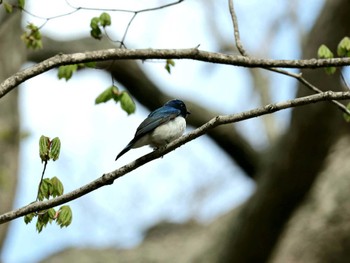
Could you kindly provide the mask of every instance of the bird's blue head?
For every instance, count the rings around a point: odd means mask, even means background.
[[[176,99],[174,99],[169,101],[163,106],[167,106],[175,108],[181,111],[181,116],[185,118],[190,114],[189,110],[188,112],[185,104],[183,101]]]

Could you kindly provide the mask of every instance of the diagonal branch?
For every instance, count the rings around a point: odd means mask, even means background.
[[[164,148],[150,153],[112,172],[104,174],[99,178],[71,192],[47,201],[35,202],[16,210],[0,215],[0,224],[1,224],[30,213],[47,209],[74,200],[95,190],[104,186],[112,184],[115,180],[145,164],[155,159],[160,158],[184,144],[199,137],[215,127],[226,124],[233,123],[276,112],[284,109],[306,105],[323,101],[335,100],[350,99],[350,92],[335,92],[330,91],[319,94],[312,95],[294,99],[278,103],[266,105],[266,106],[241,113],[223,116],[217,116],[195,130],[170,143]]]

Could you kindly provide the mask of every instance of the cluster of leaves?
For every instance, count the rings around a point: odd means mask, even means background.
[[[32,23],[29,23],[26,27],[26,31],[22,34],[21,38],[24,42],[26,44],[27,48],[38,49],[39,49],[43,48],[42,39],[42,37],[40,31],[38,27]]]
[[[6,2],[2,2],[2,0],[0,0],[0,4],[3,4],[3,6],[5,10],[7,13],[11,13],[13,12],[13,8],[25,9],[24,8],[25,4],[25,0],[19,0],[17,1],[17,5],[15,5],[12,3]]]
[[[116,103],[120,102],[121,108],[130,115],[131,114],[135,112],[136,106],[134,102],[128,93],[129,92],[123,91],[119,91],[118,86],[117,88],[114,84],[112,86],[103,91],[95,100],[95,104],[105,103],[106,102],[110,100],[114,100]]]
[[[27,48],[38,49],[39,49],[43,48],[42,39],[41,33],[39,27],[38,27],[32,23],[28,23],[28,24],[25,31],[22,35],[21,38],[24,43],[25,43]],[[18,9],[23,10],[25,6],[25,0],[17,0],[17,4],[6,2],[2,2],[4,1],[0,0],[0,4],[4,4],[3,5],[4,8],[7,13],[12,13],[14,8]]]
[[[65,206],[60,207],[58,211],[53,208],[39,212],[35,212],[28,214],[23,218],[26,224],[30,223],[34,217],[37,217],[36,228],[39,234],[45,226],[49,223],[51,224],[54,220],[61,228],[66,227],[70,225],[72,221],[72,212],[69,206],[65,205]],[[60,139],[56,137],[50,141],[50,138],[45,136],[41,136],[39,140],[39,151],[40,159],[45,163],[44,166],[43,177],[44,175],[46,165],[49,160],[56,161],[59,157],[61,145]],[[54,178],[41,178],[40,182],[37,196],[37,200],[42,201],[45,199],[49,200],[50,198],[54,198],[60,196],[64,193],[64,188],[62,182],[56,177],[52,177]]]
[[[340,57],[350,57],[350,38],[348,37],[344,37],[339,43],[337,47],[337,55]],[[324,44],[320,46],[318,50],[318,58],[325,59],[335,58],[333,52]],[[325,70],[327,74],[334,74],[336,71],[336,67],[326,67]]]
[[[42,39],[41,33],[40,32],[39,27],[38,27],[32,23],[28,23],[26,27],[26,31],[22,34],[21,38],[24,43],[25,43],[27,48],[38,49],[39,49],[43,48]],[[7,13],[12,13],[14,8],[18,9],[23,10],[25,5],[25,0],[17,0],[17,4],[15,4],[7,2],[2,2],[2,0],[0,0],[0,4],[4,4],[3,5],[4,8]]]
[[[88,68],[95,68],[96,64],[95,62],[86,62],[88,63],[83,63],[68,65],[60,66],[58,70],[58,78],[60,79],[64,78],[67,81],[72,77],[74,72],[75,72],[79,69]]]
[[[50,224],[54,221],[62,228],[70,225],[72,221],[72,211],[70,207],[66,205],[60,207],[58,211],[57,211],[53,208],[39,212],[40,213],[32,213],[28,214],[24,217],[24,221],[27,225],[28,224],[32,221],[34,217],[37,217],[36,228],[39,233],[45,228],[49,222]]]
[[[101,28],[104,28],[111,25],[111,18],[109,14],[105,12],[104,12],[98,17],[93,17],[90,22],[90,29],[91,27],[90,35],[94,38],[100,40],[102,37],[102,32]]]

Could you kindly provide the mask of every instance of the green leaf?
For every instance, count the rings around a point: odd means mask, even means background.
[[[39,234],[41,232],[44,226],[47,226],[42,221],[38,219],[36,224],[36,228]]]
[[[175,67],[175,63],[174,60],[170,59],[167,59],[166,62],[165,69],[169,72],[167,73],[171,74],[171,66],[174,67]]]
[[[13,6],[10,4],[6,2],[2,3],[4,4],[4,8],[7,13],[12,13],[13,11]]]
[[[53,188],[52,196],[55,197],[60,196],[62,195],[64,191],[64,187],[62,183],[57,177],[53,177],[52,179],[51,177],[51,181]]]
[[[44,178],[41,183],[39,191],[38,199],[41,201],[45,200],[44,199],[44,198],[49,199],[53,191],[53,188],[51,180],[48,178]]]
[[[36,226],[38,232],[40,233],[42,231],[43,227],[46,227],[48,223],[51,223],[54,218],[55,214],[55,210],[51,208],[51,209],[39,212],[39,213]]]
[[[318,52],[318,58],[325,59],[329,59],[334,57],[333,53],[332,52],[326,45],[323,44],[319,47]]]
[[[70,207],[66,205],[61,207],[60,208],[58,212],[57,220],[56,221],[58,225],[62,228],[62,227],[66,227],[70,225],[72,221],[72,211]]]
[[[93,17],[90,22],[90,29],[91,27],[90,35],[94,38],[100,40],[102,37],[102,32],[100,28],[100,24],[101,22],[99,17]]]
[[[112,99],[115,99],[115,97],[118,97],[119,93],[118,87],[114,86],[111,86],[105,90],[100,94],[98,96],[95,100],[95,104],[105,103],[106,102]]]
[[[100,18],[99,16],[101,26],[106,27],[106,26],[110,26],[111,24],[111,18],[109,14],[105,12],[103,12],[100,16]]]
[[[123,91],[120,96],[120,100],[121,106],[124,111],[128,113],[128,115],[129,115],[135,112],[136,108],[136,106],[134,102],[130,96],[127,92]]]
[[[97,29],[93,29],[90,31],[90,35],[94,38],[99,40],[102,39],[102,30],[101,32],[100,28],[95,28]]]
[[[74,72],[77,71],[78,67],[77,63],[72,65],[70,65],[60,66],[58,70],[58,78],[61,79],[63,78],[67,81],[71,78]]]
[[[61,145],[60,139],[57,137],[55,137],[51,142],[51,146],[49,154],[49,158],[53,160],[54,161],[55,161],[59,158]]]
[[[49,222],[51,223],[53,219],[54,221],[56,214],[56,212],[54,208],[51,208],[47,210],[47,213],[50,219]]]
[[[24,222],[27,224],[31,222],[35,215],[35,213],[31,213],[24,216]]]
[[[325,45],[322,44],[319,48],[318,51],[318,58],[325,59],[329,59],[334,57],[334,55],[332,51]],[[324,69],[327,74],[334,74],[336,71],[336,67],[328,67]]]
[[[343,57],[350,57],[350,38],[348,37],[344,37],[339,43],[337,48],[337,52],[338,56]]]
[[[24,9],[25,4],[25,0],[18,0],[18,6],[22,9]]]
[[[50,142],[49,138],[43,135],[42,135],[39,140],[39,155],[42,161],[43,162],[49,160],[49,156]]]
[[[93,17],[90,22],[90,26],[92,30],[93,29],[99,28],[100,20],[100,18],[98,17]]]

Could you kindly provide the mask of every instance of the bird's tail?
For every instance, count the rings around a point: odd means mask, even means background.
[[[117,160],[118,159],[127,152],[131,149],[131,145],[129,143],[117,156],[115,160],[116,162]]]

